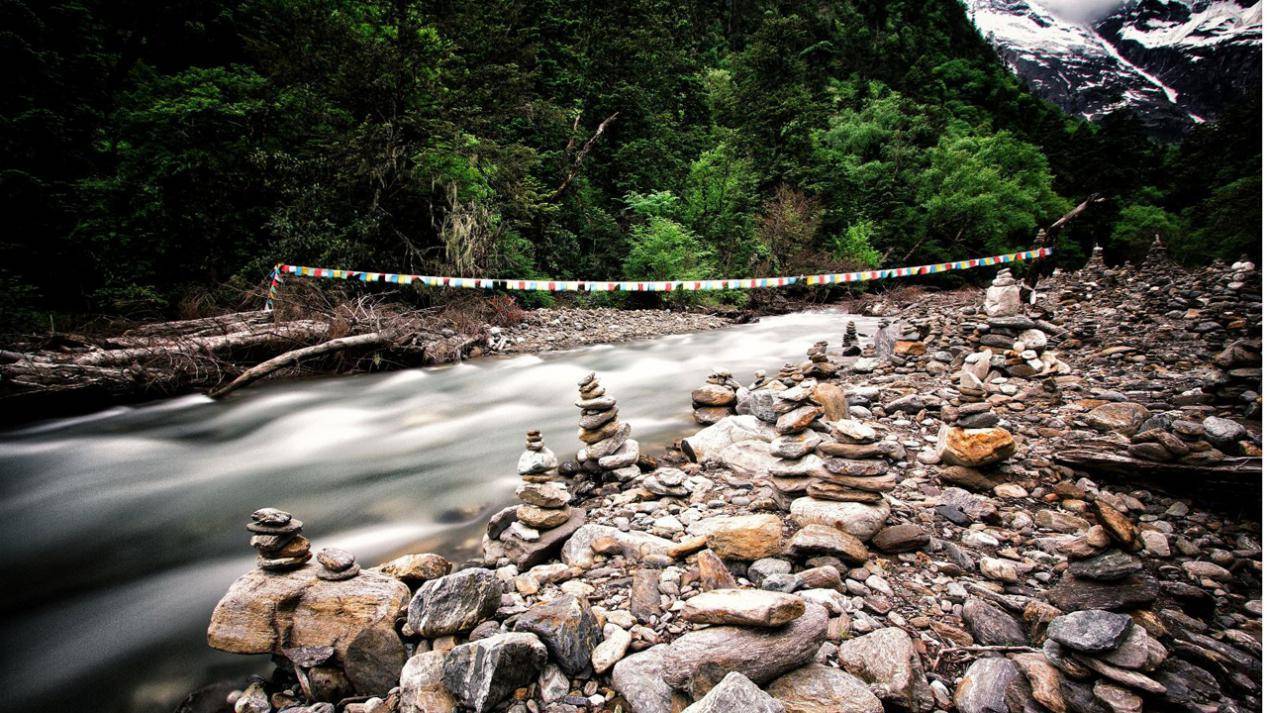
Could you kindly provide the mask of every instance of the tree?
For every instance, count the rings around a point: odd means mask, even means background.
[[[1150,245],[1159,238],[1166,244],[1171,244],[1183,231],[1183,225],[1180,218],[1155,205],[1137,203],[1128,206],[1122,210],[1111,234],[1109,248],[1134,260],[1141,259],[1146,253]]]

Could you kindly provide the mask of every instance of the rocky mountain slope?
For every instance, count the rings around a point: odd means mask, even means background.
[[[1261,84],[1262,1],[1240,0],[1132,0],[1108,15],[1095,21],[1063,15],[1038,0],[966,0],[968,15],[1006,63],[1039,94],[1071,113],[1095,120],[1122,108],[1135,110],[1148,124],[1163,133],[1177,133],[1215,117],[1223,106]]]

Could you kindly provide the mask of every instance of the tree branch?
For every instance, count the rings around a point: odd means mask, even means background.
[[[571,168],[562,182],[550,196],[548,200],[553,201],[560,197],[567,189],[579,174],[584,160],[594,144],[604,131],[609,123],[618,117],[619,112],[614,112],[600,123],[593,134],[581,147],[574,157]],[[568,150],[574,145],[571,139],[568,145]],[[579,123],[579,114],[577,119]]]

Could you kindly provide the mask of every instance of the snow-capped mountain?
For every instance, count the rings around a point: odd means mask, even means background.
[[[1040,95],[1072,113],[1094,120],[1122,108],[1132,109],[1157,130],[1168,133],[1180,132],[1216,116],[1221,108],[1261,82],[1262,0],[1132,0],[1096,22],[1055,13],[1052,0],[964,0],[971,19],[1003,60]]]

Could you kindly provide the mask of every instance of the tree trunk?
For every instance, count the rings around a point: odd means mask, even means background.
[[[230,383],[212,390],[208,394],[213,398],[220,398],[238,389],[265,377],[278,370],[306,359],[345,350],[386,345],[393,341],[393,336],[386,332],[376,332],[333,339],[319,344],[290,351],[267,360],[245,371]]]

